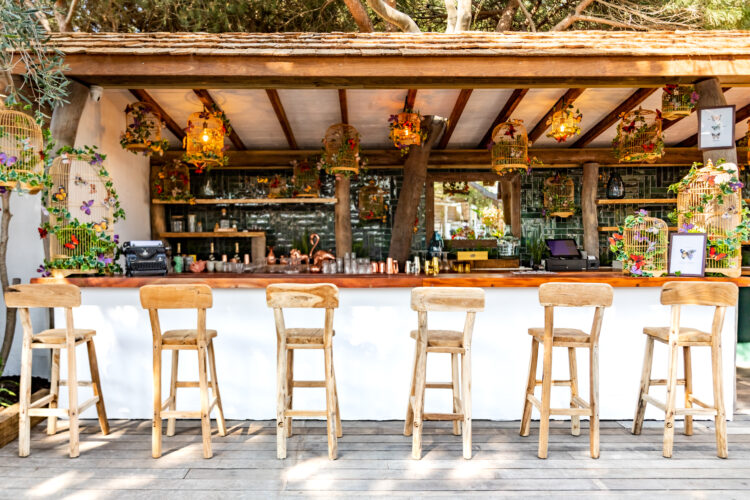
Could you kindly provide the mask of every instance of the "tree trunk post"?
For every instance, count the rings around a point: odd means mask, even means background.
[[[513,173],[510,181],[511,187],[511,215],[510,219],[511,221],[512,235],[517,238],[522,238],[521,198],[521,173]]]
[[[581,193],[581,203],[584,239],[583,246],[588,255],[599,257],[599,238],[597,208],[596,204],[599,170],[599,164],[594,162],[588,162],[583,164],[583,177]]]
[[[696,105],[696,113],[700,109],[727,105],[727,103],[719,82],[717,78],[710,78],[696,83],[695,90],[699,95],[699,99]],[[737,164],[737,152],[734,143],[730,148],[724,149],[710,150],[702,151],[704,165],[710,160],[715,164],[719,159],[723,159],[731,163]]]
[[[335,183],[335,193],[336,201],[334,213],[334,217],[336,248],[336,255],[342,257],[347,253],[352,251],[352,243],[350,185],[350,178],[343,176],[337,176]]]
[[[0,283],[3,293],[8,288],[9,282],[7,264],[8,230],[12,215],[10,211],[10,201],[11,191],[6,189],[2,194],[2,213],[0,216]],[[15,331],[17,309],[13,308],[6,308],[6,317],[4,337],[0,351],[0,376],[3,372],[11,349]]]

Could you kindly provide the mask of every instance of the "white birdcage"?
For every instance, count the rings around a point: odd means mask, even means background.
[[[19,188],[32,194],[39,192],[43,187],[41,182],[44,170],[43,153],[43,136],[41,128],[32,117],[23,112],[9,109],[0,104],[0,170],[4,175],[5,179],[0,182],[0,186],[10,189]],[[24,175],[34,174],[40,178],[32,183],[23,180]]]

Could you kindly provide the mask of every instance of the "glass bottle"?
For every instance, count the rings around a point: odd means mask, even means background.
[[[214,242],[211,242],[210,245],[210,252],[208,258],[209,261],[215,261],[216,259],[215,253]]]
[[[234,212],[229,216],[230,222],[230,227],[232,230],[237,231],[239,227],[239,222],[237,218],[235,217]]]
[[[228,230],[231,226],[231,222],[228,216],[227,215],[227,209],[222,207],[221,212],[221,216],[219,220],[219,229],[224,230]]]
[[[232,260],[234,261],[232,262],[242,262],[239,253],[239,242],[235,242],[235,252]]]

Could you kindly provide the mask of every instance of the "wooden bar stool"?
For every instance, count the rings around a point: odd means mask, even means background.
[[[162,419],[168,418],[167,436],[174,436],[175,430],[176,418],[201,418],[204,458],[212,458],[210,414],[213,408],[217,407],[219,436],[226,436],[226,428],[217,379],[213,340],[217,335],[216,330],[206,330],[206,309],[212,308],[212,293],[209,286],[201,284],[147,285],[140,288],[140,299],[143,308],[148,310],[153,334],[153,396],[154,410],[152,428],[152,458],[159,458],[162,453]],[[159,309],[197,309],[197,328],[173,330],[161,332],[158,313]],[[198,382],[177,381],[179,350],[195,350],[198,355]],[[201,411],[176,411],[177,388],[200,388]],[[168,398],[162,402],[162,350],[172,350],[170,393]],[[213,400],[209,401],[209,387],[213,392]],[[207,374],[210,368],[210,382]]]
[[[26,284],[9,287],[4,295],[7,308],[19,308],[23,330],[22,359],[20,387],[19,436],[19,456],[26,457],[30,452],[30,417],[43,416],[48,418],[47,432],[50,436],[56,433],[58,417],[69,418],[69,456],[74,458],[79,456],[79,414],[96,403],[101,432],[105,435],[109,434],[109,429],[101,387],[93,338],[97,332],[93,330],[74,328],[72,308],[81,306],[80,288],[67,284]],[[51,381],[50,394],[32,404],[31,400],[32,354],[33,349],[52,349]],[[32,327],[29,308],[51,308],[56,307],[65,308],[66,328],[50,329],[34,334]],[[78,381],[75,347],[84,343],[87,347],[91,381]],[[67,385],[69,394],[69,408],[58,408],[59,385]],[[68,365],[68,380],[60,380],[60,355],[62,350],[67,351]],[[93,397],[78,405],[78,390],[80,386],[93,388]]]
[[[539,300],[545,311],[545,324],[543,328],[529,328],[528,332],[532,337],[531,358],[520,433],[524,437],[529,435],[532,405],[540,411],[540,432],[538,452],[538,458],[546,458],[548,450],[549,420],[551,415],[571,415],[572,435],[580,435],[580,416],[590,416],[590,453],[592,458],[599,458],[598,355],[599,339],[604,308],[611,306],[613,297],[613,289],[609,284],[587,283],[545,283],[539,287]],[[563,328],[553,328],[554,307],[596,307],[590,334],[579,329]],[[589,348],[590,364],[590,398],[588,403],[579,396],[575,348]],[[553,347],[567,347],[570,376],[569,380],[552,380],[552,357]],[[553,385],[570,387],[570,408],[550,409],[551,389]],[[539,343],[543,345],[543,368],[542,381],[536,378]],[[535,397],[535,387],[542,385],[542,397],[541,401]]]
[[[665,412],[663,447],[663,457],[672,457],[675,415],[684,415],[684,435],[693,435],[693,415],[714,416],[717,447],[717,455],[721,458],[727,458],[728,454],[722,376],[721,336],[726,308],[737,305],[738,289],[734,283],[710,282],[668,282],[663,285],[661,293],[661,304],[671,306],[671,321],[669,327],[645,327],[643,332],[647,337],[641,381],[636,412],[632,430],[633,434],[641,434],[646,405],[650,403]],[[691,347],[711,347],[714,402],[712,406],[697,399],[692,395]],[[680,326],[680,310],[683,305],[715,306],[710,334],[694,328]],[[651,379],[654,344],[654,340],[667,344],[669,348],[668,376],[666,380]],[[651,385],[666,385],[666,402],[662,402],[648,394]],[[684,386],[685,408],[675,408],[677,384]],[[684,379],[677,379],[678,353],[682,347],[684,362]],[[694,404],[700,408],[692,408]]]
[[[274,284],[268,286],[266,290],[268,307],[273,308],[277,335],[277,458],[282,459],[287,458],[286,438],[292,435],[292,417],[326,417],[327,423],[328,451],[329,459],[337,459],[337,438],[342,436],[341,422],[332,354],[332,339],[335,333],[333,329],[333,312],[339,305],[338,288],[331,284]],[[295,349],[320,349],[324,350],[325,381],[299,381],[293,379],[293,355]],[[324,328],[285,328],[283,308],[325,308]],[[317,411],[292,409],[292,396],[294,387],[301,388],[326,388],[326,409]]]
[[[418,329],[409,333],[416,341],[414,365],[404,431],[405,436],[413,435],[412,446],[412,458],[421,459],[422,435],[422,423],[426,420],[453,420],[453,434],[460,435],[463,429],[463,457],[468,460],[472,458],[471,409],[471,341],[476,313],[484,310],[485,294],[481,288],[446,287],[436,288],[421,287],[412,289],[411,298],[411,308],[418,312]],[[426,382],[427,353],[450,353],[452,364],[452,381],[445,383]],[[463,331],[439,330],[428,330],[427,315],[428,311],[466,312],[466,317]],[[424,397],[426,388],[435,389],[451,389],[453,397],[453,413],[424,413]],[[459,381],[459,354],[461,361],[461,376]]]

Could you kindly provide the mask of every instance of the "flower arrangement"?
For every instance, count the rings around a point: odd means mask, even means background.
[[[194,198],[190,191],[190,183],[189,170],[186,164],[176,159],[169,164],[162,166],[156,173],[152,182],[152,195],[155,199],[164,200],[185,200],[194,203]]]
[[[224,166],[228,164],[229,159],[224,153],[227,148],[224,144],[224,138],[231,130],[228,119],[223,111],[214,105],[210,109],[206,107],[200,112],[191,114],[185,129],[186,135],[183,142],[186,152],[182,160],[196,167],[196,173],[200,174],[216,166]]]
[[[612,142],[614,156],[621,162],[652,162],[664,155],[664,142],[662,138],[662,117],[660,111],[644,110],[640,109],[620,114],[621,121],[618,125],[616,136]]]
[[[399,149],[402,154],[406,154],[412,145],[419,145],[427,138],[427,131],[421,128],[421,122],[422,118],[419,112],[406,108],[403,112],[390,116],[388,121],[390,131],[389,136],[395,147]]]
[[[690,115],[700,97],[693,85],[680,85],[670,84],[663,87],[662,98],[662,118],[671,120]]]
[[[54,142],[48,128],[42,129],[38,123],[30,116],[22,111],[5,108],[0,101],[0,189],[17,189],[21,192],[35,194],[42,190],[46,180],[45,169],[51,165],[51,150]]]
[[[348,177],[359,174],[360,168],[364,169],[366,161],[360,156],[360,136],[357,130],[353,126],[343,123],[330,126],[327,130],[325,136],[322,141],[323,145],[323,151],[317,164],[318,170],[325,170],[328,174],[341,175]]]
[[[615,259],[623,262],[623,272],[637,277],[656,277],[667,273],[667,267],[668,229],[666,223],[660,219],[649,217],[646,210],[641,209],[633,215],[626,217],[623,225],[619,226],[617,231],[608,239],[610,247]]]
[[[563,103],[561,109],[554,112],[552,116],[547,120],[546,124],[550,129],[545,136],[553,138],[559,143],[565,142],[569,138],[575,135],[580,135],[581,130],[579,125],[582,119],[582,115],[579,110],[574,107],[572,103],[567,104]]]
[[[477,239],[476,231],[468,226],[464,226],[459,228],[453,229],[451,231],[451,240],[473,240]]]
[[[126,117],[126,128],[120,139],[120,143],[123,148],[136,154],[140,152],[144,155],[150,156],[152,154],[157,153],[161,156],[169,146],[168,140],[161,137],[161,129],[163,125],[161,118],[152,108],[151,105],[145,102],[135,102],[137,103],[128,104],[125,109]]]
[[[575,204],[575,193],[573,180],[566,175],[557,173],[553,176],[545,179],[542,190],[543,204],[542,215],[548,218],[553,217],[558,217],[565,218],[574,215],[577,211]]]

